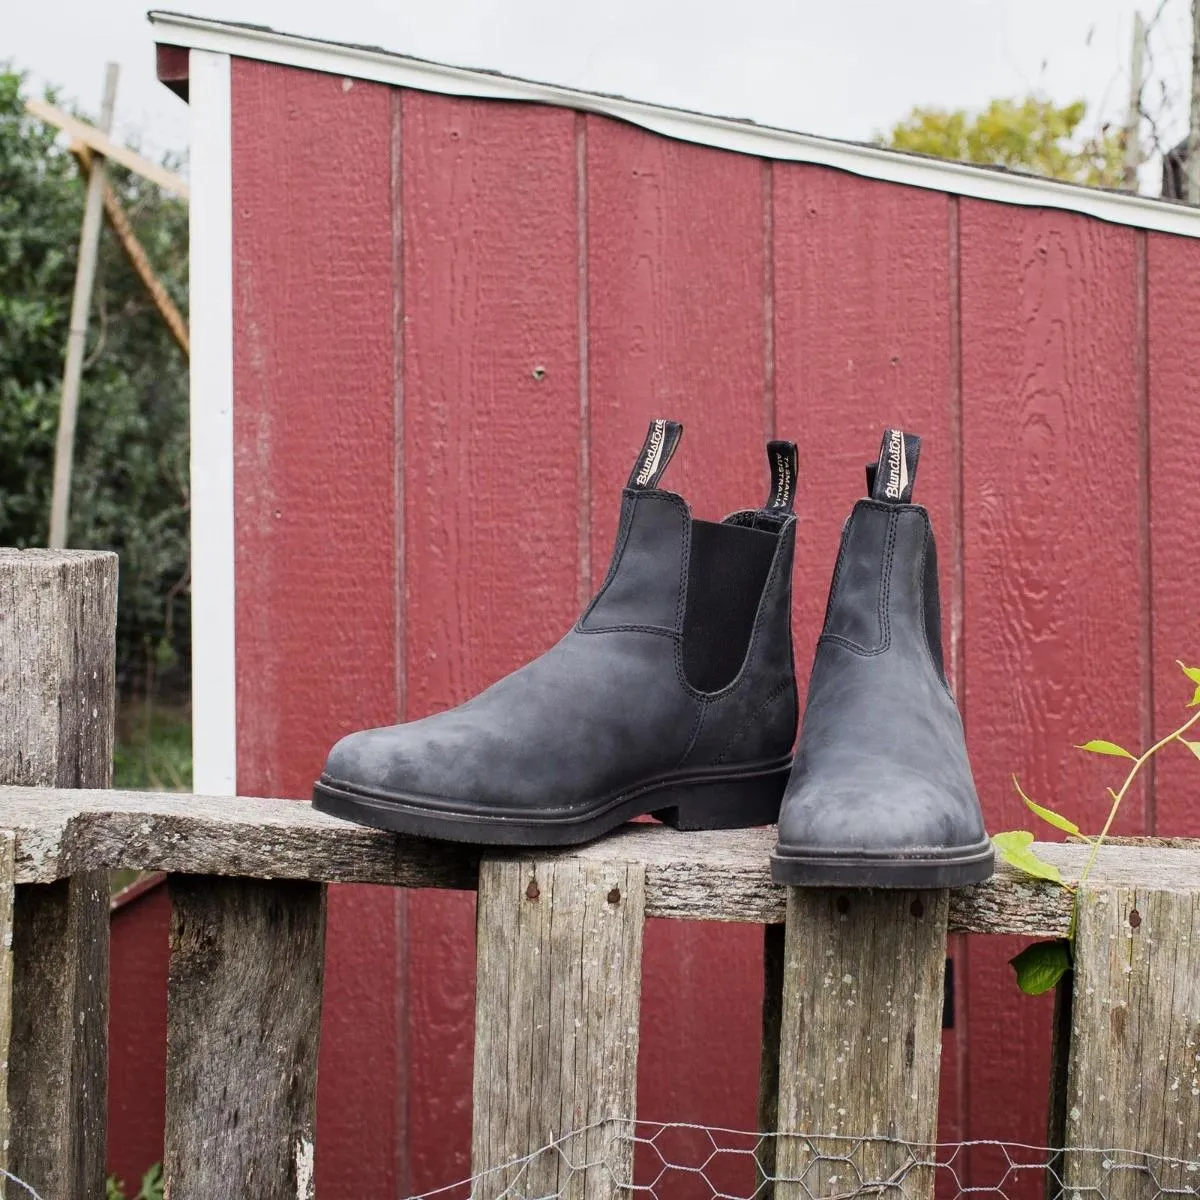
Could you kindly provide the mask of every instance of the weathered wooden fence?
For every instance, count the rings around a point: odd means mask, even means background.
[[[165,1169],[171,1200],[312,1196],[315,1088],[323,977],[324,889],[329,882],[479,889],[473,1171],[500,1168],[572,1130],[585,1129],[585,1171],[554,1155],[527,1168],[522,1194],[618,1197],[632,1180],[632,1141],[612,1134],[635,1116],[642,936],[646,917],[762,923],[766,963],[760,1127],[808,1136],[763,1141],[758,1164],[780,1198],[844,1196],[846,1185],[821,1155],[822,1139],[880,1138],[863,1149],[863,1194],[901,1177],[909,1200],[933,1195],[933,1167],[906,1148],[935,1143],[944,964],[947,931],[1063,936],[1071,916],[1069,893],[1001,870],[986,885],[950,892],[790,891],[771,885],[767,865],[773,830],[689,834],[642,824],[579,850],[483,856],[467,848],[406,840],[335,821],[296,801],[110,792],[116,558],[88,552],[0,551],[0,1053],[0,1164],[50,1200],[89,1200],[103,1195],[108,964],[106,870],[128,868],[169,872],[172,906]],[[1200,847],[1147,844],[1105,848],[1081,902],[1073,999],[1065,992],[1052,1080],[1064,1182],[1074,1192],[1097,1187],[1095,1146],[1200,1164]],[[1070,879],[1081,871],[1085,847],[1049,844],[1038,849]],[[1165,1185],[1151,1173],[1131,1172],[1109,1196],[1155,1197]],[[1177,1194],[1200,1195],[1200,1178],[1179,1168]],[[490,1196],[507,1186],[502,1168],[477,1189]]]

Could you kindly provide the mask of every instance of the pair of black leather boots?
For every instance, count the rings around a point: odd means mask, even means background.
[[[794,885],[938,888],[974,883],[991,875],[993,860],[967,758],[962,724],[943,669],[936,551],[927,511],[910,500],[921,440],[898,430],[885,431],[879,460],[867,467],[867,491],[845,523],[793,761],[799,708],[790,625],[797,455],[793,442],[768,442],[771,490],[763,507],[735,512],[719,523],[695,519],[683,498],[657,486],[682,436],[678,422],[654,420],[625,489],[613,558],[603,585],[569,633],[548,652],[457,708],[414,722],[350,734],[335,745],[315,789],[314,805],[340,817],[410,835],[499,846],[559,846],[587,841],[645,813],[681,830],[714,830],[780,823],[771,869],[776,882]]]

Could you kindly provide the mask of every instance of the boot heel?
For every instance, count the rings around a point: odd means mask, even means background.
[[[776,823],[790,768],[785,768],[748,778],[736,778],[680,784],[664,792],[662,798],[673,802],[653,811],[653,816],[664,824],[681,831],[695,831],[748,828]]]

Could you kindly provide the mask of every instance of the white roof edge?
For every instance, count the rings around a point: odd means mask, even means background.
[[[352,46],[254,27],[154,10],[148,14],[159,42],[450,95],[535,102],[607,115],[675,139],[765,158],[828,166],[873,179],[1002,203],[1051,208],[1083,214],[1113,223],[1200,239],[1200,208],[1136,195],[1115,192],[801,133],[473,69],[444,65],[372,48]]]

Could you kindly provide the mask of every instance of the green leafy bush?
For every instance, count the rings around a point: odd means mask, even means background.
[[[161,1164],[153,1164],[143,1176],[140,1189],[134,1196],[128,1198],[124,1189],[123,1182],[114,1176],[108,1178],[106,1185],[106,1200],[163,1200],[164,1186]]]
[[[115,237],[106,227],[101,240],[79,411],[69,545],[114,550],[120,554],[118,676],[123,692],[155,690],[160,680],[183,687],[189,658],[187,364]],[[69,152],[56,143],[53,129],[23,111],[24,77],[0,64],[0,545],[45,545],[62,370],[84,196],[82,175]],[[187,285],[187,212],[183,205],[118,167],[108,174],[148,255],[176,304],[185,309]]]

